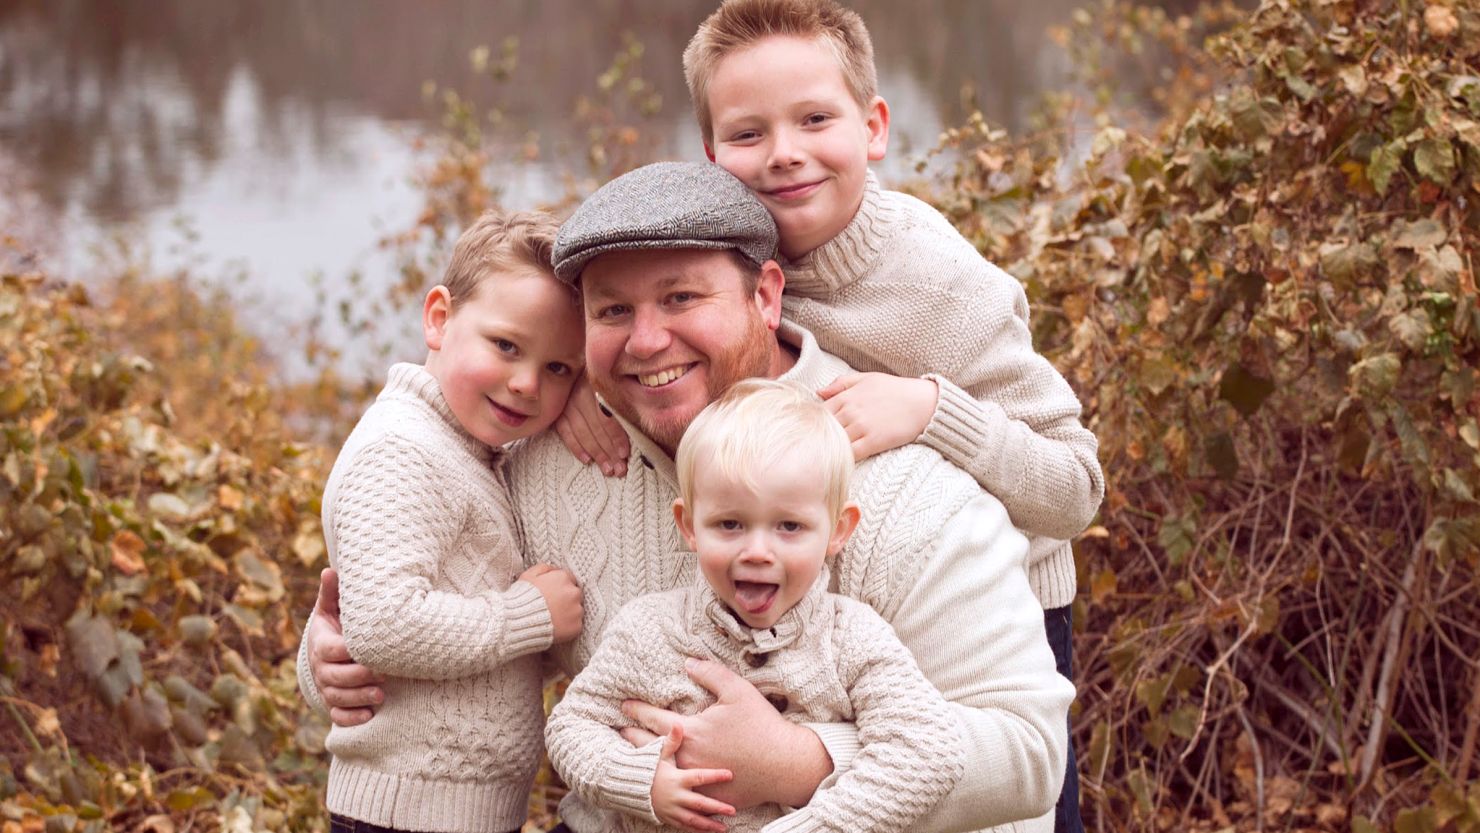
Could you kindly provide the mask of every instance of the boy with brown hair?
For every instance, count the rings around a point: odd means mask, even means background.
[[[339,607],[345,643],[355,661],[384,676],[385,703],[368,723],[332,727],[324,745],[332,755],[326,799],[334,831],[405,830],[463,833],[516,830],[522,826],[542,747],[543,709],[540,651],[578,635],[582,620],[582,595],[569,572],[544,564],[525,569],[504,474],[502,446],[542,431],[560,414],[583,363],[583,321],[574,293],[552,274],[551,255],[557,224],[546,214],[487,212],[460,236],[443,281],[425,296],[422,320],[428,354],[424,365],[401,363],[391,367],[385,387],[348,437],[327,480],[322,501],[323,528],[331,564],[339,574]],[[308,679],[307,638],[299,657],[301,679]],[[316,688],[304,685],[305,697],[322,709]]]
[[[769,210],[777,224],[786,279],[784,309],[787,318],[812,332],[820,346],[862,372],[841,377],[819,392],[847,430],[859,459],[912,442],[922,442],[968,473],[1005,505],[1014,523],[1030,537],[1029,580],[1045,611],[1045,625],[1061,673],[1071,678],[1070,606],[1077,589],[1070,539],[1088,527],[1105,489],[1094,436],[1080,424],[1080,401],[1058,371],[1033,349],[1025,294],[1019,282],[985,259],[934,209],[909,195],[882,190],[867,164],[885,157],[890,109],[878,92],[871,39],[860,16],[831,0],[727,0],[702,23],[684,53],[683,66],[708,157],[743,182]],[[1079,830],[1077,778],[1072,755],[1056,820],[1056,830]],[[593,405],[573,400],[572,416],[598,426]],[[577,455],[607,459],[592,438]],[[576,450],[579,438],[562,427],[562,437]]]

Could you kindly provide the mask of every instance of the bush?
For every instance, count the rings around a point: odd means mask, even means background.
[[[1163,44],[1172,54],[1196,53],[1204,73],[1176,83],[1214,93],[1195,101],[1171,96],[1173,115],[1147,136],[1103,125],[1080,164],[1060,134],[1013,142],[976,120],[951,136],[962,157],[938,203],[984,252],[1028,284],[1038,345],[1077,386],[1100,444],[1108,486],[1100,523],[1079,546],[1088,597],[1081,601],[1079,734],[1090,818],[1112,828],[1275,825],[1366,830],[1372,817],[1408,830],[1480,830],[1480,781],[1472,781],[1480,716],[1480,587],[1480,427],[1480,325],[1473,260],[1480,229],[1480,12],[1466,4],[1269,2],[1197,51],[1186,46],[1196,23],[1114,3],[1080,17],[1073,43]]]

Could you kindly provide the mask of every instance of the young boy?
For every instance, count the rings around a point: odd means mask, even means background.
[[[1058,371],[1033,349],[1025,294],[1019,282],[983,258],[935,209],[907,195],[881,190],[867,164],[886,155],[890,112],[878,93],[871,40],[860,17],[831,0],[727,0],[700,25],[683,56],[684,69],[707,155],[751,189],[776,219],[786,280],[786,318],[810,330],[821,347],[863,372],[842,377],[819,392],[847,431],[859,459],[918,440],[967,472],[1005,505],[1014,523],[1030,537],[1029,579],[1045,611],[1045,626],[1061,672],[1071,678],[1070,606],[1077,589],[1070,539],[1088,527],[1105,490],[1094,436],[1079,423],[1080,401]],[[584,394],[557,428],[579,458],[598,460],[610,475],[623,472],[625,439]],[[1077,782],[1071,760],[1056,830],[1078,830]]]
[[[674,516],[684,540],[697,552],[702,579],[689,587],[638,598],[624,607],[609,624],[595,653],[552,713],[545,736],[552,764],[577,794],[593,805],[614,811],[603,830],[649,831],[680,829],[736,833],[816,830],[903,831],[954,787],[962,772],[963,744],[942,696],[926,679],[887,623],[866,604],[827,592],[825,558],[837,555],[859,521],[859,508],[847,498],[854,457],[846,434],[815,395],[785,383],[753,379],[738,383],[696,417],[683,436],[675,461],[680,498],[674,502]],[[774,803],[739,812],[693,789],[730,778],[725,770],[678,770],[673,759],[684,738],[680,729],[643,747],[632,747],[619,733],[619,727],[636,725],[622,714],[622,701],[632,698],[687,714],[698,713],[715,698],[685,673],[685,664],[696,659],[716,660],[753,683],[788,719],[798,722],[853,720],[863,746],[847,772],[816,794],[806,807],[788,814]]]
[[[385,703],[367,724],[332,727],[325,744],[332,756],[326,799],[334,830],[511,831],[521,828],[541,751],[543,708],[539,651],[577,636],[582,622],[581,593],[568,572],[543,564],[524,570],[503,475],[501,446],[543,430],[560,414],[583,363],[583,322],[575,296],[551,272],[550,259],[557,223],[545,214],[487,212],[459,237],[443,283],[429,291],[423,306],[426,365],[398,364],[390,369],[386,386],[346,440],[324,489],[322,515],[330,562],[339,574],[343,636],[354,660],[385,676]],[[300,652],[300,678],[305,678],[306,654]]]

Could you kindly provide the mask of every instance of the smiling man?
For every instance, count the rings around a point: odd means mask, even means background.
[[[764,207],[735,179],[713,164],[659,163],[615,179],[586,201],[561,230],[555,253],[557,274],[584,293],[589,378],[630,437],[633,463],[623,478],[609,478],[574,459],[553,433],[537,437],[511,456],[509,474],[526,560],[563,566],[576,576],[585,594],[584,633],[557,653],[567,672],[584,668],[614,612],[638,595],[671,589],[693,581],[695,564],[672,521],[671,506],[678,492],[672,454],[690,421],[731,383],[754,376],[784,379],[816,391],[850,368],[821,350],[808,332],[781,319],[782,271],[774,260],[776,230]],[[972,830],[1027,819],[1048,830],[1066,761],[1066,713],[1074,688],[1057,673],[1044,633],[1043,614],[1023,569],[1028,543],[1012,526],[1002,504],[930,449],[912,444],[861,462],[851,489],[863,519],[832,570],[832,590],[865,601],[882,615],[948,702],[967,751],[966,775],[915,830]],[[852,724],[793,724],[748,683],[709,662],[689,672],[716,695],[716,702],[698,715],[677,715],[648,704],[629,704],[629,714],[640,727],[623,730],[637,744],[682,725],[681,767],[730,769],[735,780],[705,790],[738,808],[769,801],[796,808],[849,764],[859,744]],[[330,618],[317,615],[310,625],[300,681],[313,700],[316,679],[339,719],[365,719],[351,710],[371,702],[367,676],[347,663]],[[581,833],[607,830],[604,812],[568,797],[561,809],[568,829]]]

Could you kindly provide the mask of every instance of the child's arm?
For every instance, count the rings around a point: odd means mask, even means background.
[[[622,609],[603,633],[601,643],[584,669],[572,681],[547,722],[545,740],[551,764],[576,794],[592,804],[658,823],[720,833],[726,828],[706,815],[734,815],[735,808],[693,792],[694,787],[730,780],[726,770],[678,770],[671,760],[683,738],[659,738],[642,746],[633,746],[621,737],[618,730],[635,724],[620,709],[627,698],[667,704],[673,695],[664,682],[684,678],[683,657],[668,648],[654,624],[659,615],[641,599]]]
[[[622,428],[597,400],[586,376],[582,373],[573,387],[561,416],[554,422],[554,429],[570,452],[584,464],[596,463],[606,476],[617,477],[625,476],[630,447],[629,440]]]
[[[852,602],[843,605],[836,627],[840,673],[852,704],[861,748],[849,767],[828,786],[818,790],[808,805],[765,826],[764,833],[790,833],[796,831],[868,830],[877,833],[903,833],[957,785],[964,769],[964,745],[960,729],[941,694],[928,681],[888,624],[866,605]]]
[[[441,464],[412,442],[392,434],[362,449],[342,476],[332,513],[340,587],[341,623],[350,654],[362,665],[383,674],[422,679],[448,679],[486,671],[518,656],[546,649],[555,637],[554,617],[569,622],[572,599],[559,575],[549,573],[514,581],[507,590],[465,595],[432,589],[444,555],[463,525],[468,508],[456,499]],[[512,528],[500,552],[488,552],[485,557],[518,559]],[[562,610],[552,612],[537,580],[549,585]],[[492,504],[477,511],[500,511]],[[579,617],[579,599],[573,611]]]
[[[951,349],[924,361],[938,371],[923,378],[935,383],[939,393],[925,412],[929,392],[921,380],[874,373],[843,376],[820,392],[855,441],[855,451],[875,453],[913,441],[922,442],[965,471],[1005,505],[1015,525],[1029,533],[1057,539],[1070,539],[1088,527],[1103,499],[1104,485],[1095,436],[1080,423],[1081,406],[1076,394],[1052,364],[1033,349],[1025,294],[1016,280],[992,264],[980,260],[982,275],[971,285],[982,288],[979,296],[941,304],[936,331],[950,334]]]

